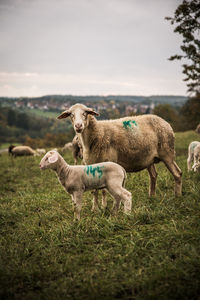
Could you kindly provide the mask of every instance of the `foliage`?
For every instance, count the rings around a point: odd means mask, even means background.
[[[174,31],[182,35],[183,37],[183,42],[180,48],[184,54],[178,55],[170,56],[170,60],[179,59],[177,60],[183,59],[187,59],[186,63],[183,66],[183,72],[186,76],[184,80],[187,81],[188,91],[193,92],[200,92],[200,42],[199,38],[200,22],[200,9],[199,0],[184,0],[177,8],[174,13],[174,17],[166,17],[167,20],[170,20],[172,25],[176,24]]]
[[[180,130],[180,122],[179,124],[180,117],[178,113],[171,105],[167,104],[162,104],[158,105],[154,108],[153,113],[159,116],[164,119],[172,125],[173,130],[178,131]]]
[[[74,133],[70,121],[61,122],[53,118],[47,118],[31,114],[7,107],[1,107],[0,120],[0,134],[1,138],[0,142],[8,142],[12,143],[16,142],[23,143],[29,138],[31,139],[35,139],[35,142],[32,141],[32,144],[36,144],[36,140],[41,145],[43,142],[43,146],[50,146],[54,141],[58,142],[58,146],[63,142],[62,146],[73,139]],[[50,133],[51,140],[45,137]],[[30,139],[27,143],[30,144]]]
[[[1,178],[0,195],[0,299],[8,299],[98,299],[144,299],[198,299],[200,292],[200,234],[200,211],[199,198],[200,188],[199,184],[200,174],[188,173],[186,169],[187,147],[189,142],[200,137],[193,132],[176,134],[179,155],[177,161],[183,172],[183,197],[175,198],[173,192],[174,183],[166,168],[161,164],[157,165],[158,174],[157,195],[149,199],[147,195],[148,191],[148,176],[146,171],[128,175],[126,186],[133,194],[133,213],[129,216],[125,216],[121,210],[117,216],[113,216],[111,211],[112,201],[109,197],[108,210],[101,210],[96,214],[91,212],[91,193],[85,192],[82,211],[82,218],[80,222],[73,222],[73,214],[70,196],[66,194],[51,170],[41,172],[38,168],[40,157],[19,157],[14,159],[6,154],[0,155],[0,174]],[[72,156],[68,152],[64,157],[70,164],[73,160]]]
[[[195,129],[199,123],[200,121],[200,93],[197,93],[196,96],[193,97],[188,100],[181,109],[180,114],[182,115],[184,124],[183,125],[186,130]]]

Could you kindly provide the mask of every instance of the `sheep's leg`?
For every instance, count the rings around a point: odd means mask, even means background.
[[[124,205],[124,213],[129,213],[131,212],[132,204],[132,197],[131,193],[124,188],[122,187],[118,188],[120,187],[113,188],[115,187],[109,187],[108,190],[113,197],[114,197],[115,201],[113,208],[114,212],[117,212],[119,208],[121,199]]]
[[[98,203],[98,190],[96,190],[92,192],[93,194],[93,200],[92,211],[98,211],[99,210]]]
[[[190,152],[187,160],[187,167],[188,171],[191,171],[192,169],[193,153],[192,155]]]
[[[147,169],[149,173],[150,179],[149,194],[150,197],[155,195],[155,191],[157,176],[156,168],[155,167],[153,163],[152,165],[150,165]]]
[[[104,188],[102,191],[102,208],[106,208],[107,206],[106,192],[106,191]]]
[[[74,220],[76,219],[80,220],[80,214],[82,206],[82,198],[83,192],[81,191],[77,191],[73,193],[72,197],[74,204]]]
[[[182,172],[181,170],[177,165],[175,161],[164,161],[164,162],[166,166],[173,176],[175,181],[175,195],[177,196],[181,196],[182,192]]]

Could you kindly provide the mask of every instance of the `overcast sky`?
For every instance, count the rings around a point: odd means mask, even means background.
[[[182,1],[176,0],[0,0],[0,96],[39,96],[50,94],[97,95],[119,94],[124,95],[186,95],[186,85],[183,81],[181,62],[171,62],[167,58],[175,54],[180,53],[181,37],[173,32],[173,28],[169,21],[164,20],[165,16],[173,16],[175,10]]]

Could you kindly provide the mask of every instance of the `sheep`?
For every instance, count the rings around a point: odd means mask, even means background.
[[[188,171],[191,171],[193,168],[194,172],[195,172],[200,170],[200,142],[196,141],[194,141],[190,143],[188,148],[188,152],[187,165]],[[192,165],[193,162],[193,167]]]
[[[77,135],[76,134],[72,141],[72,153],[74,160],[74,164],[77,164],[78,160],[78,158],[82,159],[83,157],[82,150],[82,146],[80,141]]]
[[[99,115],[95,110],[84,105],[77,103],[60,114],[57,118],[60,119],[70,117],[75,132],[79,135],[83,149],[83,159],[86,164],[98,163],[104,161],[112,161],[117,163],[124,167],[127,172],[137,172],[147,168],[150,178],[149,196],[155,195],[155,190],[157,174],[154,164],[163,161],[166,166],[173,176],[175,181],[175,195],[179,196],[182,192],[182,172],[175,162],[174,133],[169,123],[155,115],[145,115],[126,117],[114,120],[104,120],[97,121],[95,117]]]
[[[72,151],[72,142],[69,142],[67,143],[62,147],[61,152],[64,153],[64,152],[69,150]]]
[[[34,150],[30,147],[28,146],[18,146],[14,147],[12,150],[11,148],[11,153],[14,157],[19,156],[26,156],[31,155],[36,156],[40,155]]]
[[[195,130],[196,133],[200,134],[200,124],[198,124]]]
[[[132,202],[132,197],[131,193],[124,188],[124,185],[126,177],[126,173],[124,169],[119,165],[115,163],[111,162],[106,162],[90,165],[77,165],[75,166],[67,164],[61,155],[56,151],[52,151],[47,152],[40,162],[40,169],[43,170],[47,169],[51,169],[55,171],[59,180],[59,181],[66,191],[71,195],[74,206],[74,219],[80,220],[80,214],[82,206],[82,197],[84,192],[89,190],[106,188],[115,200],[114,206],[113,207],[115,212],[118,210],[121,199],[124,205],[124,212],[128,214],[131,212]]]
[[[36,151],[39,155],[45,154],[46,152],[47,151],[43,148],[37,148]]]

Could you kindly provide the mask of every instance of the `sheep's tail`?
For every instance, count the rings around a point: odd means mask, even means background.
[[[124,174],[123,183],[122,181],[122,186],[125,187],[125,183],[127,176],[125,169],[122,167],[122,169]]]

